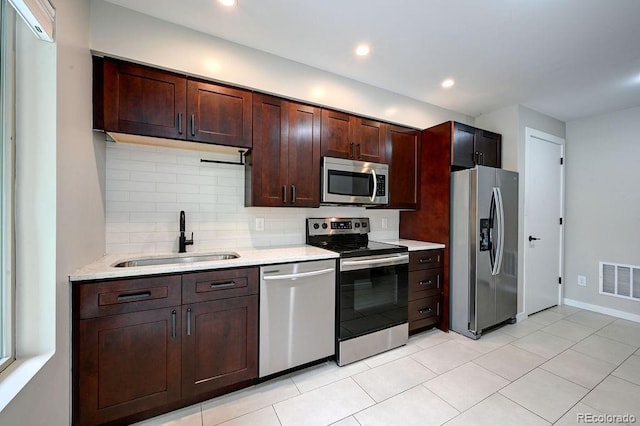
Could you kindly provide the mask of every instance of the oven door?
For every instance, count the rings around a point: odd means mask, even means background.
[[[342,341],[367,334],[407,322],[408,318],[408,253],[341,259],[341,265],[338,294],[338,339]]]

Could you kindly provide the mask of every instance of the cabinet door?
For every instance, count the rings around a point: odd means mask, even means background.
[[[289,201],[290,189],[287,182],[288,176],[287,164],[288,160],[288,102],[280,98],[259,94],[255,94],[253,98],[253,148],[248,159],[247,168],[250,181],[250,206],[282,206]]]
[[[493,167],[501,168],[501,135],[499,134],[484,130],[478,129],[476,137],[476,150],[478,153],[477,164]]]
[[[227,87],[193,80],[189,80],[187,96],[188,102],[188,114],[189,122],[188,139],[193,141],[224,145],[250,148],[252,144],[251,135],[252,115],[251,106],[252,93],[245,90]]]
[[[290,200],[290,205],[298,207],[318,207],[320,202],[320,129],[321,117],[320,108],[294,103],[289,103],[288,112],[289,116],[288,125],[288,181],[291,189]]]
[[[379,122],[358,117],[352,116],[352,140],[355,144],[354,148],[354,156],[356,160],[365,161],[376,162],[380,163],[384,162],[385,150],[385,141],[386,137],[384,125]]]
[[[253,134],[254,144],[247,167],[251,196],[246,205],[261,206],[319,207],[320,165],[320,109],[261,94],[255,94],[253,104]]]
[[[351,115],[344,113],[327,109],[322,109],[321,128],[321,155],[339,158],[354,159],[354,153],[355,145],[352,139],[352,132],[351,128],[352,124]]]
[[[414,209],[418,208],[419,185],[420,147],[420,132],[416,130],[395,126],[389,126],[387,133],[387,153],[386,157],[389,164],[389,196],[390,198],[388,207],[393,208],[401,208]]]
[[[204,393],[215,393],[236,384],[257,378],[258,295],[253,295],[183,306],[182,373],[182,397],[188,397]]]
[[[102,64],[102,81],[94,81],[94,93],[99,97],[93,110],[97,110],[95,127],[103,130],[141,135],[180,139],[185,138],[186,126],[186,80],[184,76],[129,63],[104,58],[94,60],[94,67],[98,67]],[[99,111],[100,98],[102,102],[102,110]],[[95,73],[99,80],[100,71]]]
[[[78,342],[79,347],[78,364],[78,417],[74,423],[85,425],[102,424],[176,401],[180,398],[180,386],[181,346],[179,333],[180,327],[180,307],[165,308],[96,318],[79,321]]]
[[[454,127],[453,144],[452,148],[453,152],[452,159],[452,165],[461,168],[472,168],[476,165],[475,146],[475,142],[476,128],[459,123],[455,123]]]

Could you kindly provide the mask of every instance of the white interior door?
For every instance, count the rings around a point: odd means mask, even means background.
[[[526,168],[524,201],[525,205],[524,228],[524,268],[524,291],[525,311],[528,315],[559,304],[561,295],[560,278],[562,274],[562,228],[561,219],[563,215],[563,170],[564,140],[548,134],[527,128],[526,133]]]

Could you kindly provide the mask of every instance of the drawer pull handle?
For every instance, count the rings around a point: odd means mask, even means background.
[[[146,291],[146,292],[135,293],[118,295],[117,300],[120,301],[130,301],[144,299],[152,296],[150,291]]]
[[[229,282],[215,283],[211,283],[210,286],[211,289],[219,289],[232,287],[236,285],[236,283],[235,281],[231,281]]]
[[[419,285],[431,285],[433,284],[433,280],[429,279],[431,280],[425,281],[421,281],[420,280]]]
[[[429,313],[433,310],[432,309],[431,307],[427,307],[429,308],[420,309],[418,312],[421,314]]]
[[[419,259],[419,263],[427,263],[438,262],[439,258],[436,256],[434,257],[423,258]]]

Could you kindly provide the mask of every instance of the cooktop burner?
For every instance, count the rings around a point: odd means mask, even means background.
[[[369,241],[368,236],[370,225],[368,218],[309,218],[307,221],[307,244],[337,252],[344,258],[349,257],[354,257],[378,255],[397,253],[408,251],[406,247],[396,245],[392,244]]]

